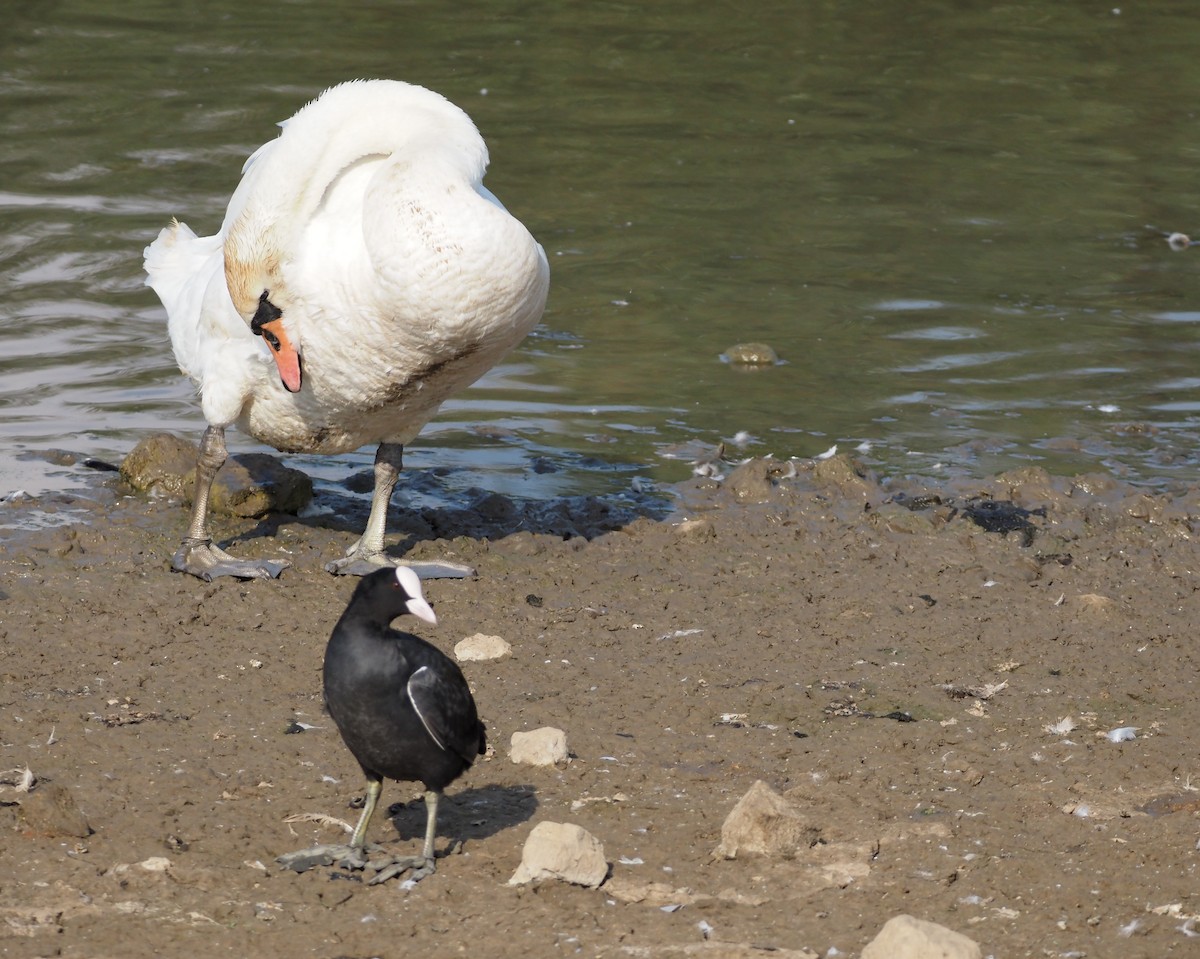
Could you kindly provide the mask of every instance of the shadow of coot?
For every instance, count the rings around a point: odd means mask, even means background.
[[[525,785],[506,786],[488,785],[444,794],[439,806],[438,837],[453,842],[484,839],[531,819],[539,806],[533,786]],[[426,813],[423,799],[418,798],[406,803],[395,803],[388,807],[388,815],[401,840],[420,839],[424,836]]]

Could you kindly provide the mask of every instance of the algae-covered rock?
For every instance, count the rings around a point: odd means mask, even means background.
[[[296,514],[312,500],[312,480],[301,471],[288,467],[277,457],[260,452],[231,455],[217,474],[211,493],[210,511],[251,518],[275,512]],[[145,439],[130,452],[120,467],[121,477],[135,489],[180,496],[189,501],[194,490],[198,448],[195,444],[168,433],[157,433]]]
[[[189,495],[193,483],[199,448],[195,444],[166,432],[151,435],[137,444],[120,465],[120,476],[133,488],[140,491],[154,491],[169,495]]]

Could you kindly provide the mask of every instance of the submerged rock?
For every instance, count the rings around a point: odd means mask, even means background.
[[[312,500],[312,481],[306,474],[283,464],[278,457],[260,453],[232,454],[216,476],[211,492],[210,511],[249,518],[259,517],[272,512],[297,513]],[[189,502],[194,488],[198,446],[169,433],[157,433],[143,440],[128,455],[120,466],[121,477],[135,489],[180,496]]]
[[[731,364],[742,366],[768,366],[777,365],[780,361],[776,352],[769,344],[754,342],[737,344],[726,349],[723,354],[724,358]]]

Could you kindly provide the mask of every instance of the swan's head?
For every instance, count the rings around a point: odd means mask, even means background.
[[[261,336],[267,344],[277,367],[282,384],[289,392],[298,393],[302,384],[302,364],[299,344],[289,335],[285,322],[288,305],[286,288],[278,274],[277,258],[245,258],[237,255],[237,246],[227,242],[225,260],[226,281],[234,306],[256,336]]]

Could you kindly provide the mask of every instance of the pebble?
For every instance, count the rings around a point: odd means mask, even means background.
[[[509,886],[520,885],[544,879],[554,879],[590,888],[598,888],[608,875],[608,865],[601,842],[582,827],[570,823],[541,822],[532,830],[523,847],[521,863],[508,882]]]
[[[510,741],[510,758],[513,763],[540,766],[550,766],[567,761],[569,754],[566,734],[563,730],[552,727],[544,727],[527,732],[513,732]]]
[[[512,654],[512,646],[500,636],[477,633],[460,641],[454,648],[455,657],[459,662],[496,660],[504,658]]]
[[[902,914],[889,920],[874,939],[862,950],[861,959],[928,959],[933,956],[942,959],[981,959],[982,954],[979,945],[969,938],[955,931],[935,923],[918,919],[910,915]]]
[[[799,808],[759,779],[737,803],[722,825],[720,843],[714,851],[714,858],[733,859],[744,853],[789,858],[814,846],[820,837],[821,828],[802,817]]]

